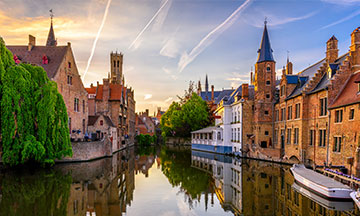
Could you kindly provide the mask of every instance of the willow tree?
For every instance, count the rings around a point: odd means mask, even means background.
[[[54,159],[72,155],[72,149],[69,134],[67,110],[61,94],[58,92],[56,83],[49,80],[46,73],[43,68],[27,64],[16,64],[12,54],[5,46],[4,40],[0,36],[0,93],[1,123],[1,134],[2,158],[4,163],[11,165],[23,164],[27,162],[35,162],[43,164],[50,163],[54,163]]]

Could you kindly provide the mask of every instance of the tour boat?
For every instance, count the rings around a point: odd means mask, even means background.
[[[320,195],[329,199],[351,199],[350,194],[353,190],[350,187],[332,179],[331,178],[306,168],[304,165],[294,164],[291,170],[297,183],[319,194]]]
[[[303,187],[296,183],[295,182],[292,186],[293,189],[298,192],[302,195],[326,208],[326,209],[338,211],[350,211],[354,209],[354,206],[352,201],[350,200],[347,202],[330,200],[321,196],[316,193],[314,193],[307,189]]]
[[[356,204],[359,209],[360,209],[360,192],[359,191],[357,192],[353,191],[355,192],[350,193],[350,195],[353,200]]]

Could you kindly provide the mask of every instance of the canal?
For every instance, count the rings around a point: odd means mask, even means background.
[[[37,215],[42,216],[55,215],[137,215],[141,216],[208,215],[259,215],[263,216],[280,215],[292,216],[303,215],[360,215],[359,211],[352,202],[344,202],[328,201],[302,188],[295,183],[288,166],[253,160],[237,159],[225,156],[193,151],[179,147],[168,146],[160,148],[150,147],[143,149],[132,148],[118,153],[111,158],[107,158],[85,163],[59,164],[50,169],[42,169],[0,170],[0,215]]]

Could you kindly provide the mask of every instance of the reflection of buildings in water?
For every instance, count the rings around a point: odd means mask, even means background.
[[[66,165],[62,167],[63,171],[71,171],[73,178],[73,182],[71,186],[67,210],[67,215],[120,215],[126,211],[126,206],[130,204],[133,198],[133,192],[135,187],[134,158],[134,153],[131,151],[123,151],[116,154],[112,157],[87,163],[82,163],[74,165]],[[87,168],[87,175],[83,177],[76,172],[82,172],[83,168]]]
[[[144,177],[148,177],[149,173],[148,172],[150,168],[151,168],[155,161],[155,156],[151,155],[145,155],[141,156],[137,155],[135,159],[135,167],[136,173],[137,175],[139,171],[140,172],[142,173],[146,176]]]
[[[214,189],[221,204],[224,210],[230,210],[236,215],[287,216],[294,216],[307,215],[311,216],[326,215],[334,216],[337,215],[346,215],[351,216],[360,215],[359,209],[351,210],[348,209],[349,203],[343,203],[340,209],[327,208],[319,199],[310,199],[300,193],[291,186],[294,184],[294,179],[288,167],[277,164],[244,159],[240,162],[230,157],[201,152],[192,151],[192,166],[205,172],[211,174],[214,180]],[[341,212],[337,210],[350,210]]]
[[[209,153],[192,151],[192,166],[205,172],[213,176],[214,182],[214,190],[223,208],[227,211],[231,211],[235,214],[240,214],[242,208],[241,195],[242,188],[241,169],[241,165],[238,161],[226,156],[216,155]]]

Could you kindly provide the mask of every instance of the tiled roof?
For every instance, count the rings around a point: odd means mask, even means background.
[[[235,102],[235,98],[236,96],[240,96],[241,98],[242,94],[242,85],[241,85],[236,89],[234,90],[224,103],[225,105],[229,105]],[[254,92],[254,87],[255,86],[251,85],[248,87],[249,93],[249,99],[252,100],[254,99],[255,91]]]
[[[297,84],[298,83],[298,79],[299,79],[298,75],[286,75],[287,83],[288,84]]]
[[[85,88],[89,95],[90,94],[96,94],[96,91],[97,87],[96,86],[92,86],[94,87]]]
[[[257,62],[260,63],[258,62],[270,61],[274,61],[273,55],[272,54],[273,50],[271,48],[270,41],[268,33],[266,24],[265,23],[263,34],[260,48],[258,51],[258,58]]]
[[[109,117],[104,115],[105,116],[103,116],[108,125],[112,127],[115,127],[113,123]]]
[[[220,91],[220,92],[216,99],[215,100],[215,104],[219,104],[224,97],[227,97],[231,95],[231,93],[235,90],[233,89],[227,89]]]
[[[121,100],[122,93],[123,89],[121,85],[119,84],[110,84],[110,95],[109,100]]]
[[[352,75],[351,76],[340,93],[337,97],[334,102],[330,107],[331,108],[335,108],[344,106],[357,103],[360,103],[360,95],[358,91],[358,83],[355,82],[360,80],[360,73],[357,73]]]
[[[94,116],[88,116],[88,126],[93,126],[96,122],[100,116],[98,115]]]
[[[97,88],[96,95],[95,99],[96,97],[96,100],[102,100],[103,98],[103,85],[98,85]]]
[[[24,63],[28,63],[37,65],[43,67],[47,74],[50,79],[55,77],[56,74],[59,69],[59,67],[63,60],[66,54],[68,46],[34,46],[31,51],[28,51],[28,46],[14,46],[10,45],[6,47]],[[42,59],[45,55],[48,59],[48,64],[42,64]]]

